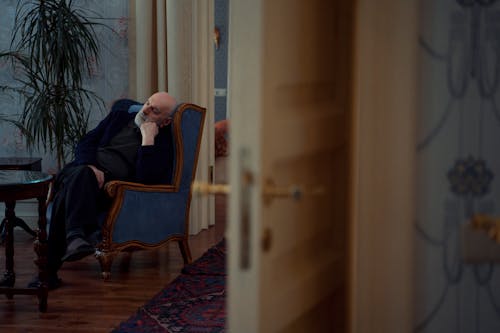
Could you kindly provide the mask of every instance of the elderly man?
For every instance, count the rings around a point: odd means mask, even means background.
[[[60,287],[61,281],[58,277],[57,272],[64,261],[75,261],[94,253],[95,249],[90,238],[99,228],[98,215],[109,205],[103,189],[104,183],[110,180],[124,180],[148,184],[155,183],[170,183],[172,173],[173,147],[170,123],[176,106],[176,100],[166,92],[159,92],[152,95],[141,108],[137,102],[126,99],[119,100],[114,103],[109,114],[91,131],[84,136],[77,146],[74,161],[65,166],[56,176],[55,189],[48,240],[48,281],[49,289]],[[39,282],[36,277],[30,284],[31,288],[37,286]]]

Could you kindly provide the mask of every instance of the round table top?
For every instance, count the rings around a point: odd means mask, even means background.
[[[28,165],[42,160],[42,158],[38,157],[0,157],[0,164],[1,166],[22,165]]]
[[[19,170],[0,170],[0,187],[4,186],[23,185],[27,185],[46,182],[51,180],[53,176],[49,174],[37,171]]]

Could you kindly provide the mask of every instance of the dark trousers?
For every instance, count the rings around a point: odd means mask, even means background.
[[[98,215],[104,211],[108,205],[108,201],[103,191],[99,189],[97,180],[93,171],[87,166],[74,166],[68,165],[62,170],[57,175],[54,188],[55,192],[50,218],[50,223],[48,239],[48,267],[49,273],[57,272],[62,264],[61,258],[63,257],[66,251],[67,241],[77,237],[85,237],[98,230],[99,226],[98,219]]]

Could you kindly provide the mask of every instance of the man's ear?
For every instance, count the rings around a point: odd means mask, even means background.
[[[168,119],[164,119],[161,123],[159,127],[161,128],[165,126],[166,126],[172,122],[172,119],[170,118],[166,118]]]

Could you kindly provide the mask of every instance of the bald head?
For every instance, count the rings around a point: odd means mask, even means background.
[[[166,92],[158,92],[154,94],[148,99],[153,103],[156,103],[157,105],[163,112],[167,112],[169,116],[173,112],[175,107],[177,103],[174,97],[169,94]]]
[[[175,98],[166,92],[158,92],[150,96],[136,116],[135,121],[138,127],[145,122],[155,122],[159,127],[163,127],[171,122],[171,117],[177,103]]]

